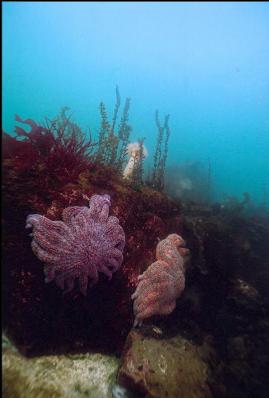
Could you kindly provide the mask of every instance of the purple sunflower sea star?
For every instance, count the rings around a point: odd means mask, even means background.
[[[44,264],[45,282],[51,282],[53,279],[61,289],[64,289],[66,283],[67,288],[64,293],[71,291],[74,286],[75,278],[79,279],[80,290],[85,296],[87,293],[88,281],[90,278],[90,286],[98,282],[98,272],[102,272],[111,280],[112,274],[121,266],[123,259],[123,251],[125,244],[125,235],[117,217],[109,216],[109,208],[111,204],[109,195],[94,195],[90,198],[89,207],[68,207],[63,210],[62,217],[63,221],[53,221],[41,215],[35,214],[28,216],[26,222],[26,228],[33,228],[32,234],[33,238],[31,245],[34,253]]]
[[[185,287],[185,276],[184,261],[183,257],[188,254],[188,249],[185,248],[185,242],[178,234],[169,234],[167,238],[159,242],[156,249],[156,255],[157,261],[151,264],[143,274],[138,277],[138,285],[132,297],[134,301],[133,307],[135,316],[134,327],[142,324],[143,320],[157,314],[170,314],[176,306],[176,300],[181,294]]]

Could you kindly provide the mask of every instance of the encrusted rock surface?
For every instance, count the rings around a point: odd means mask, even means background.
[[[146,397],[157,398],[211,398],[212,394],[208,382],[210,378],[211,370],[208,361],[210,356],[215,355],[213,349],[209,343],[199,346],[179,335],[169,338],[157,337],[160,332],[159,328],[153,329],[151,335],[142,331],[132,330],[127,339],[125,349],[125,354],[118,375],[118,382],[123,385],[129,388],[145,394]]]
[[[7,398],[83,398],[87,397],[96,398],[112,398],[112,389],[114,384],[119,361],[117,357],[99,354],[61,355],[44,356],[32,358],[27,358],[19,354],[13,346],[4,338],[3,351],[3,395]]]

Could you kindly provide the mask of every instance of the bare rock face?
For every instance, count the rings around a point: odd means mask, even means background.
[[[148,397],[155,398],[212,398],[212,393],[208,383],[211,371],[208,358],[214,356],[214,352],[208,343],[198,346],[179,335],[171,338],[162,338],[160,330],[156,328],[154,337],[154,327],[151,336],[147,335],[142,331],[132,330],[127,339],[121,366],[118,375],[118,383],[128,388],[144,394]]]

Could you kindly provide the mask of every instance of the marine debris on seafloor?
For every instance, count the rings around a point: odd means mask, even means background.
[[[17,116],[15,120],[28,126],[29,132],[17,127],[17,138],[3,133],[3,208],[2,217],[3,241],[3,324],[6,335],[11,338],[21,355],[32,356],[84,353],[93,350],[122,356],[117,382],[144,395],[171,398],[188,396],[189,391],[196,397],[251,397],[264,398],[269,389],[267,374],[269,351],[268,243],[269,239],[268,217],[263,213],[255,214],[243,210],[250,204],[246,197],[238,204],[227,201],[226,205],[174,200],[143,182],[138,186],[122,177],[122,168],[117,168],[117,160],[111,165],[106,159],[115,159],[112,150],[106,153],[102,146],[115,129],[119,100],[109,130],[102,115],[105,132],[101,141],[86,140],[79,127],[68,118],[65,108],[58,118],[48,122],[46,127],[39,126],[31,119],[23,120]],[[111,198],[110,216],[118,219],[125,233],[125,244],[122,264],[110,280],[100,272],[98,284],[93,285],[84,297],[76,284],[65,296],[54,283],[44,284],[44,265],[31,250],[31,238],[25,232],[25,219],[31,214],[39,214],[47,219],[49,224],[59,221],[65,208],[87,208],[93,194]],[[145,320],[140,328],[132,329],[134,319],[132,295],[139,284],[139,275],[147,273],[155,259],[156,246],[170,234],[178,234],[186,240],[191,256],[185,275],[185,288],[171,313],[164,316],[156,314]],[[166,157],[156,155],[156,165],[163,166]],[[4,371],[10,372],[8,356]],[[16,363],[24,365],[22,356]],[[39,241],[33,230],[34,240]]]

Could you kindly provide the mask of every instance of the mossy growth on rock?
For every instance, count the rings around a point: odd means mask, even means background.
[[[119,361],[116,357],[107,355],[97,354],[65,355],[58,355],[44,356],[32,358],[26,358],[14,350],[11,343],[3,345],[3,355],[2,359],[3,367],[3,393],[6,398],[46,398],[50,397],[57,398],[100,398],[112,398],[112,389],[115,382]]]
[[[160,398],[158,397],[173,398],[211,398],[212,394],[208,384],[210,377],[210,368],[208,364],[208,353],[211,352],[211,356],[214,355],[214,350],[206,343],[202,346],[198,346],[179,335],[169,338],[156,338],[152,336],[146,335],[141,331],[133,330],[128,337],[125,348],[125,353],[121,367],[118,376],[118,381],[125,386],[145,394],[148,397]]]

